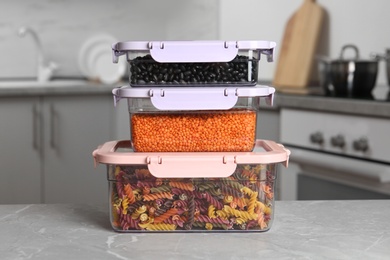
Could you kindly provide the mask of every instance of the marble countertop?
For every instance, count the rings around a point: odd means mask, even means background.
[[[337,259],[384,259],[390,256],[390,200],[373,200],[361,201],[276,201],[274,222],[269,231],[260,233],[115,233],[109,225],[108,209],[103,206],[90,206],[67,204],[8,205],[0,205],[0,245],[1,259],[170,259]]]

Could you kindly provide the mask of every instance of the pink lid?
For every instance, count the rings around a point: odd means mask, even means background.
[[[126,86],[115,88],[112,91],[114,98],[114,104],[116,105],[119,100],[123,98],[150,98],[154,107],[160,110],[199,110],[222,109],[224,110],[232,108],[237,102],[239,97],[265,97],[267,104],[272,106],[275,89],[272,87],[258,85],[253,87],[214,87],[210,88],[198,87],[189,88],[185,87],[176,87],[160,88],[156,87],[150,88],[133,88]]]
[[[92,154],[94,158],[95,166],[99,163],[105,164],[124,165],[147,165],[149,170],[154,177],[163,178],[218,178],[227,177],[233,174],[238,164],[261,164],[282,163],[286,168],[288,165],[290,151],[286,149],[281,145],[269,140],[256,140],[255,152],[193,152],[185,153],[181,152],[175,153],[140,153],[131,151],[121,152],[116,150],[122,148],[131,149],[131,144],[129,140],[124,141],[115,141],[107,142],[96,149]]]
[[[119,42],[112,44],[113,63],[118,63],[118,57],[132,51],[149,51],[154,60],[158,62],[228,62],[234,59],[238,53],[239,50],[257,50],[266,55],[269,62],[273,62],[273,53],[277,43],[268,41],[149,41],[130,41],[126,42]]]

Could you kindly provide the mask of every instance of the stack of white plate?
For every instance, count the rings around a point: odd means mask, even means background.
[[[113,36],[106,34],[100,34],[92,37],[86,40],[82,46],[79,53],[79,68],[83,76],[91,80],[95,81],[99,81],[105,84],[112,84],[118,82],[124,75],[126,71],[126,66],[127,62],[123,59],[119,59],[118,65],[112,62],[112,52],[111,45],[117,41]]]

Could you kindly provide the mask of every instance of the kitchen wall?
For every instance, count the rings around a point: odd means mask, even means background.
[[[281,42],[285,24],[287,20],[304,0],[275,0],[271,1],[249,0],[163,0],[117,0],[113,1],[93,0],[2,0],[0,6],[0,78],[31,77],[35,76],[36,52],[31,37],[19,38],[16,33],[19,26],[28,25],[36,29],[41,38],[47,58],[60,64],[60,70],[56,71],[56,76],[80,76],[77,60],[81,46],[88,39],[96,34],[105,33],[111,34],[120,41],[133,40],[205,40],[209,39],[244,40],[260,39]],[[369,1],[365,0],[319,0],[316,2],[323,6],[327,14],[321,40],[320,52],[333,58],[338,57],[342,44],[353,43],[360,47],[361,58],[368,58],[371,51],[384,52],[386,48],[390,48],[390,35],[386,27],[390,20],[388,13],[390,9],[390,1],[384,0]],[[261,62],[260,79],[272,80],[276,63],[267,63],[264,58]],[[378,78],[378,84],[386,84],[385,64],[381,62]]]
[[[40,36],[46,57],[60,65],[60,69],[56,72],[56,76],[81,76],[77,62],[80,49],[83,43],[93,36],[104,33],[110,34],[120,41],[141,40],[163,40],[218,39],[218,22],[219,6],[217,0],[166,0],[162,1],[146,0],[116,0],[112,1],[92,0],[1,0],[0,7],[0,79],[7,78],[34,77],[35,73],[37,52],[31,37],[27,36],[23,38],[17,37],[17,31],[20,26],[26,25],[35,29]]]
[[[390,20],[389,12],[390,8],[390,1],[386,0],[377,0],[373,1],[363,0],[317,0],[316,2],[325,8],[326,16],[324,28],[322,32],[321,39],[320,52],[333,58],[337,58],[343,45],[349,43],[356,44],[360,50],[361,58],[368,59],[371,52],[380,52],[384,53],[386,48],[390,48],[390,35],[388,27]],[[297,10],[304,0],[274,0],[270,1],[248,0],[222,0],[220,3],[220,33],[219,37],[222,39],[256,39],[271,40],[280,43],[282,39],[285,24],[294,11]],[[265,59],[261,62],[261,71],[260,78],[267,80],[272,79],[275,69],[276,63],[266,64]],[[386,75],[385,64],[381,62],[377,82],[379,84],[387,84]]]

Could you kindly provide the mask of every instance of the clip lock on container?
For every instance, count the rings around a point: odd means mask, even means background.
[[[247,153],[134,153],[131,149],[130,141],[114,141],[105,143],[93,152],[95,163],[107,164],[107,173],[109,184],[109,199],[110,221],[113,229],[118,232],[169,231],[266,231],[270,229],[274,218],[274,188],[277,170],[277,164],[281,163],[287,167],[290,152],[281,145],[272,141],[257,140],[255,152]]]
[[[112,90],[116,104],[121,98],[127,98],[130,117],[130,132],[133,149],[138,152],[249,152],[253,150],[255,144],[257,121],[257,113],[260,108],[260,98],[265,97],[267,104],[272,105],[275,89],[267,86],[257,86],[253,87],[227,87],[205,88],[136,88],[126,87],[116,88]]]
[[[135,87],[156,86],[206,86],[227,85],[236,84],[241,86],[256,85],[258,80],[259,62],[262,54],[267,55],[267,62],[272,62],[276,43],[267,41],[168,41],[160,42],[130,41],[128,42],[119,42],[112,45],[113,62],[117,64],[119,56],[125,55],[129,64],[129,77],[130,85]]]

